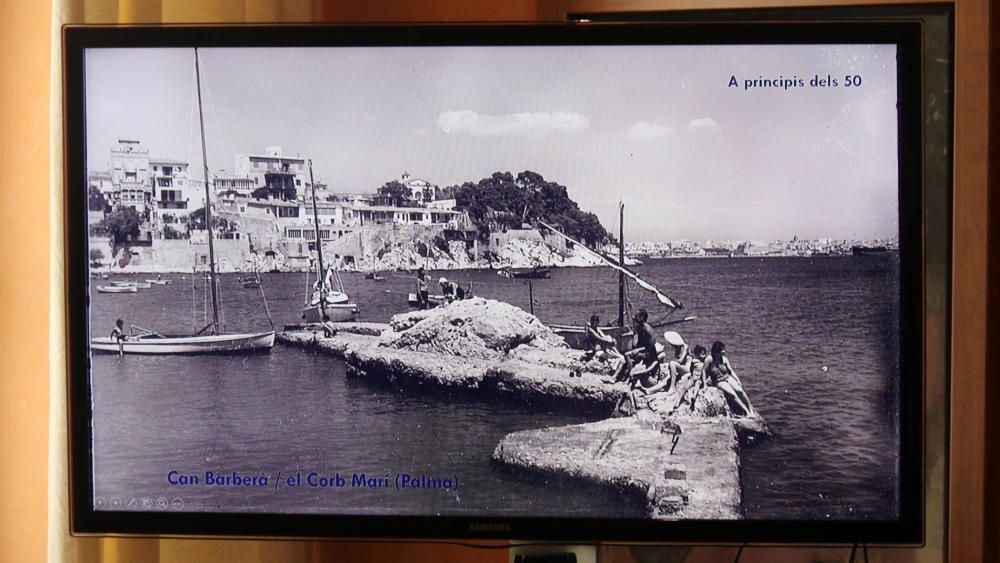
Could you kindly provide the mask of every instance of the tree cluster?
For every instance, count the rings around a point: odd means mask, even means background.
[[[540,220],[561,229],[566,234],[592,247],[610,242],[611,237],[594,214],[584,211],[568,196],[567,187],[545,180],[542,175],[531,171],[524,171],[514,176],[509,172],[497,172],[477,183],[467,182],[461,185],[445,188],[445,196],[456,199],[456,206],[467,211],[478,228],[480,240],[486,240],[491,232],[520,227],[525,223],[538,227]]]
[[[201,207],[193,211],[188,215],[187,220],[188,230],[205,230],[205,208]],[[238,229],[238,224],[216,214],[212,214],[212,221],[213,231],[217,231],[223,233],[229,233],[234,232]]]

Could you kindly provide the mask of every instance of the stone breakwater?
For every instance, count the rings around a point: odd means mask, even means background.
[[[568,348],[534,317],[510,305],[479,298],[427,311],[395,316],[392,323],[338,323],[336,335],[326,335],[320,326],[289,326],[278,337],[279,342],[343,358],[348,365],[348,375],[410,391],[495,401],[499,399],[542,408],[586,413],[607,419],[591,423],[514,432],[501,439],[492,456],[493,467],[548,486],[590,485],[619,491],[624,501],[640,503],[654,519],[733,519],[742,517],[738,451],[744,445],[771,433],[762,419],[734,419],[720,390],[708,387],[674,414],[666,414],[677,397],[670,394],[638,399],[638,411],[633,416],[617,417],[616,406],[629,395],[626,385],[605,383],[600,365],[581,363],[579,353]],[[581,377],[569,377],[570,370],[580,370]]]
[[[284,344],[310,349],[344,359],[348,367],[348,375],[398,387],[406,390],[490,400],[508,400],[570,412],[585,412],[610,417],[617,403],[628,392],[624,384],[608,385],[601,382],[598,374],[585,373],[579,378],[570,378],[566,369],[528,363],[517,359],[491,360],[443,355],[439,353],[393,349],[380,345],[379,338],[363,332],[370,329],[350,323],[339,323],[337,335],[330,337],[324,336],[322,330],[298,328],[284,331],[277,336],[278,341]]]

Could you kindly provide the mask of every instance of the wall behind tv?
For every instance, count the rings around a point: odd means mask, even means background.
[[[57,28],[62,23],[161,22],[500,20],[560,19],[566,11],[583,11],[787,5],[791,2],[681,1],[571,1],[517,0],[508,2],[406,1],[152,0],[56,1],[9,0],[0,4],[0,43],[4,56],[0,61],[0,123],[4,123],[0,168],[7,187],[0,201],[0,241],[5,269],[0,276],[0,338],[4,350],[0,385],[0,561],[211,561],[225,559],[247,561],[337,561],[507,559],[502,552],[469,552],[443,548],[248,541],[206,542],[169,540],[80,540],[67,537],[65,467],[61,340],[61,184],[50,190],[50,170],[61,169],[59,113],[50,114],[50,86],[58,77]],[[951,525],[923,550],[878,550],[875,561],[942,561],[946,550],[954,561],[979,561],[983,548],[983,440],[985,361],[986,241],[988,22],[988,0],[959,0],[957,11],[955,293],[954,347],[952,401],[958,413],[951,422],[951,481],[945,483],[943,470],[936,476],[938,487],[951,489]],[[842,550],[752,550],[746,551],[743,561],[843,561],[847,554]],[[700,548],[671,554],[646,554],[643,560],[721,561],[733,556],[730,548]],[[628,561],[640,554],[617,548],[605,554],[608,559]],[[944,513],[939,505],[930,509],[929,525],[944,528]],[[48,372],[53,371],[51,403]]]

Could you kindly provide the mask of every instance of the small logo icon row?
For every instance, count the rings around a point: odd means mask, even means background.
[[[100,510],[172,510],[182,510],[185,504],[181,498],[174,498],[171,500],[164,497],[155,498],[147,497],[112,497],[108,499],[104,497],[95,497],[95,509]]]

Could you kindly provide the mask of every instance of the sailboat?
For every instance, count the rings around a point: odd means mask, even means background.
[[[100,337],[91,339],[91,350],[118,353],[159,355],[182,354],[203,354],[268,351],[274,346],[275,334],[272,322],[272,330],[252,333],[227,333],[220,330],[218,299],[218,289],[212,228],[211,203],[211,185],[209,178],[200,82],[200,69],[197,48],[195,48],[195,63],[204,172],[205,198],[205,217],[209,250],[209,268],[208,277],[211,287],[213,321],[192,335],[167,335],[133,326],[130,334],[122,339],[107,337]]]
[[[659,304],[665,308],[664,317],[684,307],[681,302],[666,295],[625,265],[624,252],[624,231],[623,227],[624,205],[619,205],[620,218],[619,255],[617,260],[600,251],[593,249],[566,235],[553,226],[541,221],[539,223],[567,241],[582,248],[619,273],[619,314],[617,326],[600,327],[602,331],[616,340],[619,351],[629,348],[633,333],[626,321],[625,279],[629,279],[635,282],[637,286],[653,294]],[[556,333],[563,337],[572,349],[584,349],[588,347],[586,327],[581,325],[563,325],[555,324],[548,326]],[[660,323],[656,326],[661,326],[694,320],[696,317],[690,316],[679,320]]]
[[[344,288],[342,279],[335,264],[331,264],[324,279],[323,254],[316,198],[315,183],[313,178],[312,163],[310,158],[309,163],[310,179],[314,225],[315,243],[317,255],[317,281],[312,294],[303,309],[302,318],[306,323],[320,323],[328,321],[338,322],[351,321],[358,315],[358,308],[356,304],[351,302]]]

